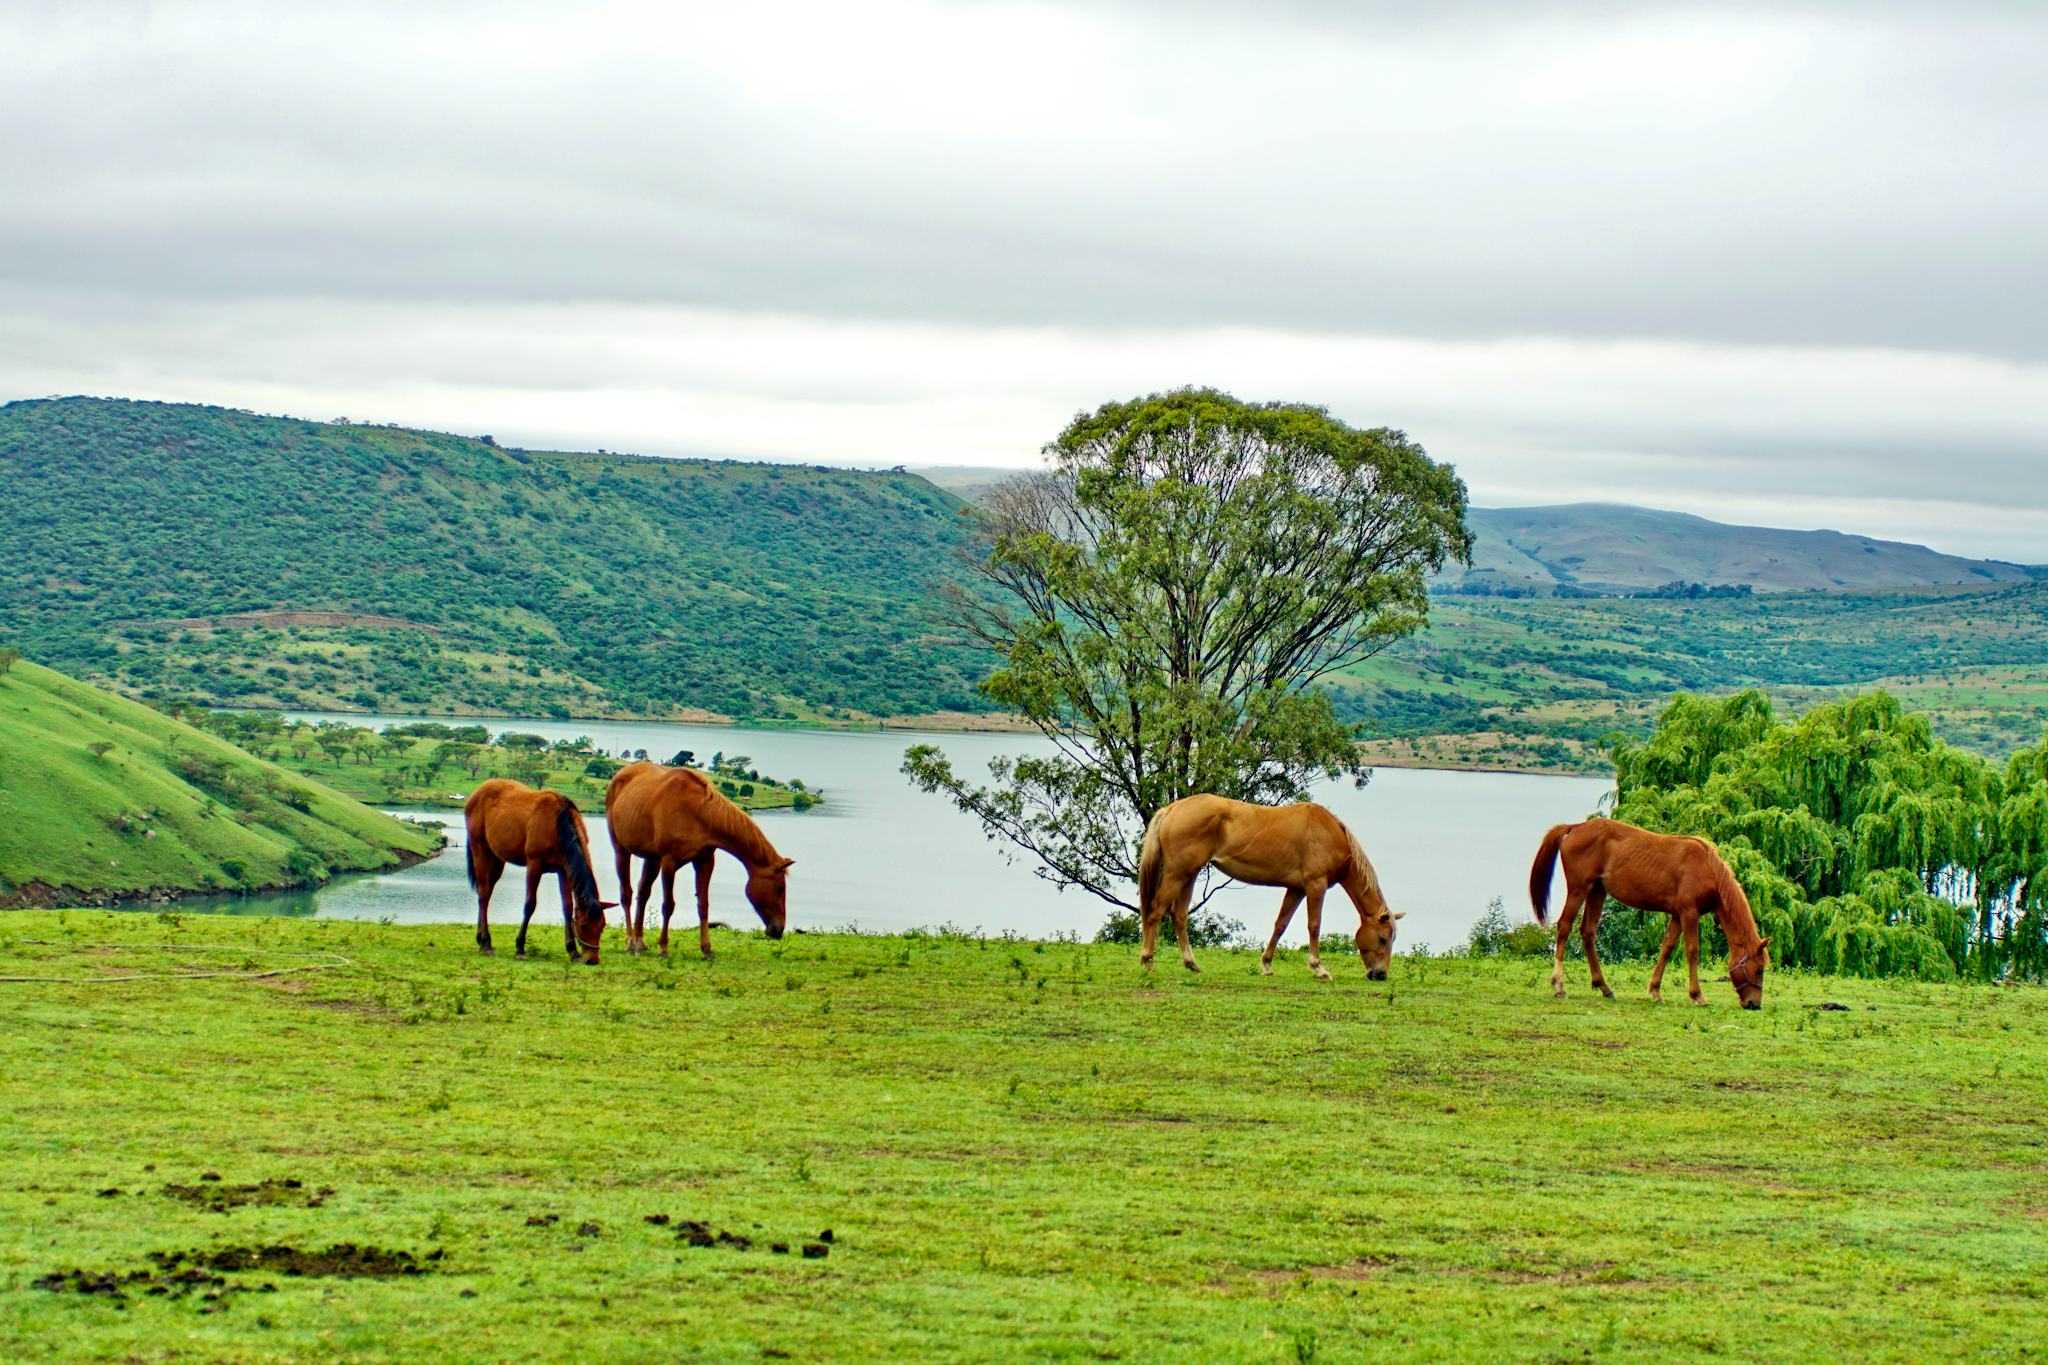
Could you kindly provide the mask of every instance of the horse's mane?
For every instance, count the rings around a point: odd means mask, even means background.
[[[670,770],[696,786],[702,798],[698,812],[699,817],[718,842],[751,866],[776,863],[781,858],[755,820],[727,797],[703,774],[687,767]]]
[[[587,835],[579,809],[571,799],[557,795],[560,802],[556,822],[557,837],[578,907],[585,908],[597,905],[601,897],[588,856]]]
[[[1348,840],[1351,862],[1351,875],[1362,879],[1366,886],[1374,892],[1383,895],[1376,872],[1354,832],[1346,825],[1340,823]]]
[[[1746,895],[1725,860],[1708,840],[1700,839],[1713,858],[1718,901],[1716,918],[1729,942],[1731,953],[1753,951],[1761,935]],[[1743,941],[1738,945],[1736,933],[1730,930],[1743,931]]]

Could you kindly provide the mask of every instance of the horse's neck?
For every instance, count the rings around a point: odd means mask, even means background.
[[[706,808],[706,826],[713,845],[736,857],[751,869],[773,864],[780,856],[755,821],[736,805],[711,803]]]
[[[1729,946],[1732,956],[1754,951],[1761,937],[1753,912],[1744,902],[1729,900],[1724,893],[1717,901],[1714,908],[1714,916]]]

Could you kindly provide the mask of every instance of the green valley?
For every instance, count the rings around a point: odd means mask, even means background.
[[[429,855],[441,846],[441,833],[392,818],[170,717],[24,661],[0,672],[0,904],[64,904],[182,892],[230,892],[318,883],[338,871],[386,868]]]

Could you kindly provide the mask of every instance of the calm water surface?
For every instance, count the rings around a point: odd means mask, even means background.
[[[1097,931],[1109,907],[1082,892],[1058,892],[982,838],[977,825],[940,798],[917,792],[897,771],[905,747],[935,739],[964,774],[983,775],[987,758],[1041,747],[1034,737],[744,729],[637,722],[489,721],[492,730],[519,729],[554,739],[585,735],[610,753],[643,749],[659,760],[691,748],[703,764],[713,753],[742,754],[763,774],[802,780],[828,798],[804,814],[775,810],[757,816],[775,846],[795,860],[790,885],[791,926],[886,931],[945,924],[1036,937]],[[1441,948],[1461,941],[1492,897],[1503,897],[1512,914],[1524,913],[1528,867],[1538,838],[1551,824],[1587,817],[1610,788],[1605,779],[1461,773],[1381,768],[1364,791],[1333,783],[1314,793],[1353,828],[1373,860],[1392,908],[1405,912],[1399,947],[1422,942]],[[452,840],[443,855],[399,873],[350,875],[315,890],[212,902],[205,907],[243,912],[424,922],[474,920],[474,906],[464,872],[463,828],[457,812],[413,812],[446,825]],[[713,884],[713,916],[739,928],[757,928],[737,861],[722,857]],[[1264,937],[1280,900],[1278,890],[1230,886],[1212,904]],[[499,886],[492,908],[492,923],[517,922],[524,887],[515,868]],[[617,899],[602,815],[586,812],[604,895]],[[534,920],[546,945],[560,932],[559,896],[550,877]],[[1357,921],[1341,891],[1326,904],[1325,932],[1351,932]],[[695,921],[687,871],[678,880],[678,925]],[[375,727],[422,718],[354,715],[334,718]],[[1306,939],[1299,915],[1289,941]]]

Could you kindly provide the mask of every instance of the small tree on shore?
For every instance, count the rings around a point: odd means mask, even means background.
[[[1471,551],[1463,483],[1398,430],[1355,430],[1311,405],[1246,403],[1214,390],[1184,389],[1082,413],[1046,449],[1050,468],[1006,483],[987,500],[984,539],[967,585],[949,593],[954,621],[1001,659],[981,690],[1051,739],[1055,753],[992,761],[987,787],[960,777],[936,745],[908,750],[902,770],[922,790],[943,793],[981,822],[985,834],[1023,851],[1047,879],[1132,908],[1141,834],[1156,809],[1196,791],[1267,803],[1300,798],[1315,777],[1364,776],[1352,727],[1340,722],[1319,680],[1382,649],[1426,623],[1428,575]]]

